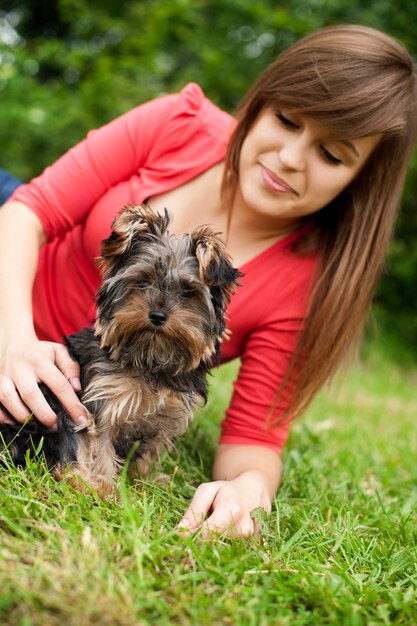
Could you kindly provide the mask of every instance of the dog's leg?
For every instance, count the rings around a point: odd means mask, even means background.
[[[91,425],[88,430],[78,434],[77,449],[77,460],[69,464],[62,465],[58,465],[54,468],[53,473],[54,477],[58,480],[64,480],[68,482],[78,490],[84,492],[88,492],[93,490],[101,496],[107,496],[113,493],[114,489],[114,478],[116,474],[115,464],[110,460],[115,457],[114,448],[108,438],[101,433],[97,433],[95,426]]]
[[[159,404],[158,411],[153,415],[149,428],[152,436],[145,437],[146,443],[144,447],[139,444],[138,451],[141,457],[131,462],[129,466],[129,472],[133,479],[139,480],[144,478],[160,484],[165,484],[171,480],[170,476],[159,472],[156,465],[162,453],[173,447],[176,438],[185,432],[192,416],[193,396],[188,397],[184,394],[170,391],[165,391],[159,394]],[[146,434],[146,422],[142,422],[143,433]]]
[[[108,493],[114,492],[115,483],[122,467],[122,463],[118,457],[111,439],[110,432],[105,429],[98,432],[95,444],[94,458],[92,464],[91,473],[94,477],[95,481],[100,483],[102,489]]]
[[[123,387],[124,377],[109,376],[106,368],[108,364],[104,361],[101,365],[104,373],[100,372],[91,379],[82,397],[82,402],[94,417],[94,424],[88,430],[88,436],[80,447],[76,462],[65,474],[66,479],[70,478],[73,483],[81,488],[83,483],[92,488],[100,494],[108,495],[114,491],[116,481],[123,464],[117,454],[113,443],[118,427],[118,411],[123,399]],[[96,369],[100,369],[96,363]]]
[[[157,459],[152,459],[151,455],[146,454],[141,458],[130,462],[128,470],[133,481],[138,482],[145,479],[159,485],[167,485],[171,480],[171,476],[162,472],[159,472],[155,466]]]
[[[159,471],[155,466],[157,464],[158,458],[149,453],[147,453],[140,458],[130,462],[128,468],[129,474],[134,481],[140,481],[142,478],[158,484],[165,484],[169,482],[170,476]]]

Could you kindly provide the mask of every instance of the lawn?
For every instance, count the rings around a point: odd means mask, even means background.
[[[303,419],[295,423],[284,456],[284,479],[272,512],[259,539],[231,540],[220,536],[212,540],[179,536],[173,530],[196,486],[210,477],[210,463],[218,431],[218,422],[230,393],[235,364],[220,369],[212,380],[210,402],[180,442],[175,453],[163,459],[162,469],[171,479],[165,487],[146,483],[139,486],[123,481],[119,503],[76,493],[67,484],[54,482],[47,474],[41,459],[33,461],[27,471],[1,470],[0,552],[0,624],[19,626],[116,626],[205,625],[292,626],[417,624],[416,510],[417,498],[417,430],[414,423],[417,413],[417,368],[393,364],[380,349],[370,348],[361,364],[352,368],[343,382],[319,397]]]

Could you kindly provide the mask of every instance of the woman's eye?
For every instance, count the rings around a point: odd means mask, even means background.
[[[294,122],[281,112],[277,112],[276,115],[277,119],[280,121],[283,126],[289,129],[293,130],[297,130],[300,128],[299,125]]]
[[[320,150],[323,157],[327,162],[333,165],[339,165],[343,163],[343,161],[332,154],[328,149],[323,146],[320,146]]]

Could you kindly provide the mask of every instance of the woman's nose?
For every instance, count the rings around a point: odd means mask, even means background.
[[[301,135],[297,137],[287,138],[287,139],[279,151],[279,157],[283,167],[287,169],[300,171],[304,170],[307,153],[307,148],[306,143]]]

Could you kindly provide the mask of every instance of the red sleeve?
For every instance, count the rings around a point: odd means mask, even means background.
[[[161,97],[139,106],[99,129],[88,132],[86,139],[71,149],[38,177],[32,180],[29,184],[20,186],[13,196],[13,200],[18,200],[28,205],[39,216],[49,240],[62,235],[84,220],[89,211],[108,190],[123,181],[129,180],[147,161],[149,155],[159,149],[161,142],[172,142],[172,134],[181,135],[181,123],[170,124],[179,115],[189,112],[193,115],[205,98],[201,90],[196,84],[189,84],[178,94]]]
[[[234,384],[234,391],[231,403],[226,413],[226,418],[222,424],[220,443],[262,445],[273,449],[278,452],[282,449],[288,437],[288,430],[293,417],[280,418],[287,406],[291,390],[289,383],[278,397],[277,393],[286,374],[294,352],[298,335],[302,325],[302,319],[287,319],[257,327],[248,338],[241,359],[241,365],[237,379]]]

